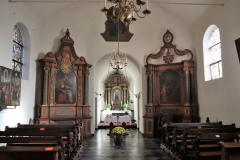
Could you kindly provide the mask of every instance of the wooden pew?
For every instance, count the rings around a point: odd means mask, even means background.
[[[68,130],[60,128],[21,128],[11,128],[7,127],[5,129],[7,130],[3,131],[0,131],[0,136],[57,136],[61,136],[63,140],[65,143],[66,153],[68,156],[69,157],[74,157],[76,154],[78,150],[77,143],[76,134],[74,130]]]
[[[239,140],[239,134],[237,133],[218,133],[212,134],[214,133],[204,134],[198,133],[192,141],[193,146],[192,147],[192,155],[191,159],[196,160],[220,160],[222,155],[221,147],[219,144],[219,142],[234,142],[234,138],[235,139]]]
[[[240,142],[220,142],[221,148],[221,160],[239,160],[240,158]]]
[[[236,134],[240,133],[240,128],[208,128],[202,128],[200,129],[185,129],[185,131],[183,133],[181,140],[177,140],[181,143],[180,151],[181,155],[181,157],[187,158],[188,155],[189,157],[189,151],[191,150],[192,146],[192,144],[190,144],[192,140],[192,139],[196,138],[196,135],[201,134],[220,134],[227,133],[232,134],[232,133]],[[179,156],[178,154],[177,156]]]
[[[58,153],[61,148],[60,144],[55,146],[15,146],[6,146],[0,147],[0,160],[59,160],[59,153]]]
[[[162,137],[162,142],[160,146],[163,150],[167,151],[167,152],[171,150],[172,147],[171,146],[172,141],[171,140],[173,139],[169,139],[172,134],[172,132],[176,126],[177,127],[186,128],[194,126],[211,126],[222,125],[222,124],[221,120],[220,122],[208,123],[165,123],[162,127],[162,132],[163,130]]]
[[[11,146],[31,147],[29,146],[37,147],[41,147],[39,146],[46,147],[51,147],[51,148],[56,146],[60,146],[58,152],[58,156],[57,156],[59,160],[64,160],[64,148],[65,146],[61,137],[56,136],[54,137],[0,137],[0,143],[6,143],[8,147]],[[5,148],[4,150],[6,150]]]
[[[169,136],[169,139],[172,139],[172,143],[171,154],[176,154],[174,155],[180,154],[177,152],[180,152],[180,148],[182,144],[182,141],[185,142],[185,139],[182,138],[185,138],[188,133],[184,133],[184,129],[185,131],[185,132],[189,130],[187,129],[196,129],[200,131],[201,131],[201,129],[219,128],[226,129],[232,128],[236,128],[235,124],[230,124],[232,125],[218,125],[202,126],[189,126],[188,128],[184,127],[180,127],[176,126],[173,131],[172,133],[173,134]],[[185,136],[182,136],[183,135]]]
[[[77,134],[76,133],[77,137],[77,145],[78,149],[80,149],[82,145],[83,141],[83,134],[81,134],[82,130],[82,123],[79,124],[77,123],[73,125],[50,125],[52,124],[48,125],[38,124],[33,125],[23,124],[18,123],[17,126],[17,128],[56,128],[69,129],[71,129],[69,130],[74,129]]]

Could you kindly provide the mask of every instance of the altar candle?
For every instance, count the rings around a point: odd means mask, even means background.
[[[106,0],[104,0],[104,6],[106,9]]]

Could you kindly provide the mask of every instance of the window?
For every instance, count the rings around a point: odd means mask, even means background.
[[[15,25],[14,29],[13,30],[13,42],[12,59],[12,66],[13,70],[17,71],[22,72],[23,60],[23,48],[24,48],[23,44],[23,40],[21,32],[19,28]]]
[[[207,30],[204,36],[203,42],[204,54],[205,78],[206,81],[209,80],[217,79],[222,77],[222,66],[221,49],[220,32],[218,27],[214,25],[211,25]]]

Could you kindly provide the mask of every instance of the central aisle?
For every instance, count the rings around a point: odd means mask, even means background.
[[[83,143],[84,145],[80,152],[79,158],[77,159],[82,160],[171,160],[171,158],[164,152],[160,149],[159,144],[159,140],[155,138],[146,138],[137,130],[139,129],[127,129],[128,135],[124,137],[123,138],[123,142],[121,146],[115,146],[113,141],[114,141],[112,136],[106,136],[110,129],[97,129],[93,138],[86,139],[85,138]]]

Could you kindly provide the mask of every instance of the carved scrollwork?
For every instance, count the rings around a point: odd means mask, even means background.
[[[175,45],[172,44],[173,38],[173,37],[172,33],[168,30],[167,31],[164,35],[163,38],[164,43],[165,43],[163,47],[162,46],[159,52],[155,54],[153,53],[148,55],[146,59],[146,64],[149,64],[149,62],[148,62],[150,58],[154,59],[158,59],[159,57],[163,56],[163,60],[164,60],[166,64],[167,62],[168,64],[172,62],[173,62],[174,56],[175,55],[171,55],[170,51],[172,51],[169,49],[172,49],[175,54],[179,56],[183,56],[187,54],[190,54],[191,56],[189,60],[193,60],[193,53],[188,49],[186,49],[183,51],[178,50]],[[164,56],[162,55],[166,53],[166,56]],[[167,54],[166,51],[166,49],[167,50]]]

